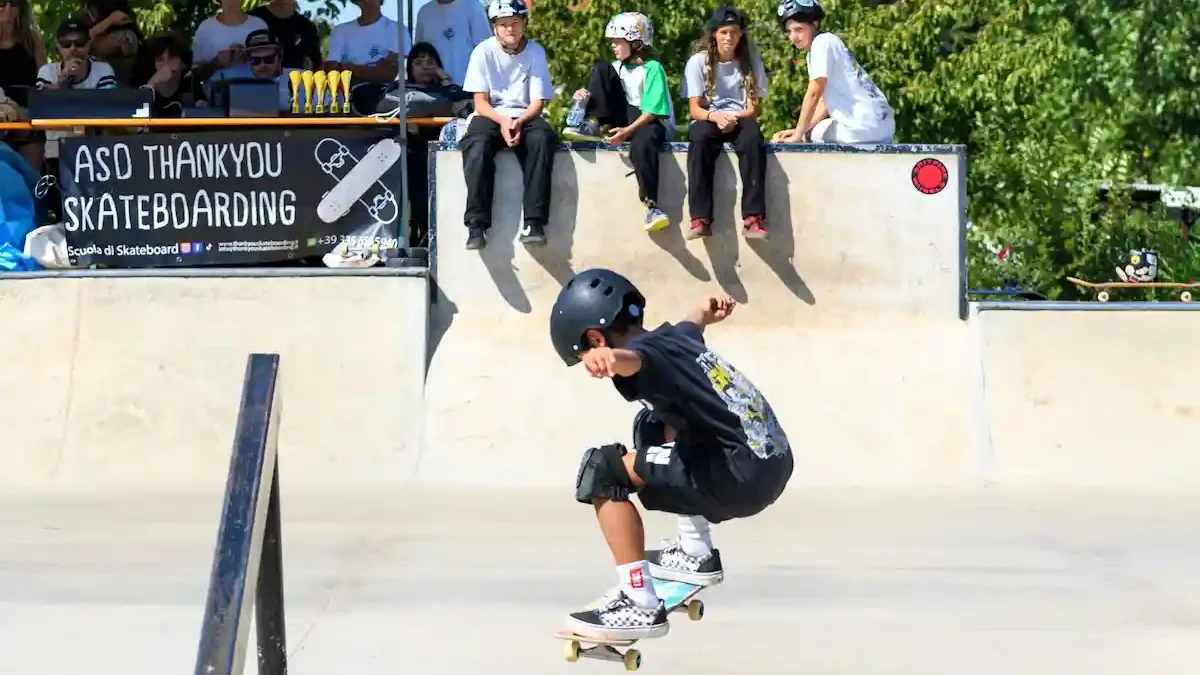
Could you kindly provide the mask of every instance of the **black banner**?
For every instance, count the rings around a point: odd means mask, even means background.
[[[345,243],[352,250],[393,251],[399,247],[403,208],[401,141],[392,130],[323,130],[202,131],[166,134],[106,135],[60,140],[60,188],[69,259],[73,265],[125,268],[269,263],[322,255]]]

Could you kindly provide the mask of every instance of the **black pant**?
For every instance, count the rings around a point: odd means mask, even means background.
[[[713,183],[716,160],[722,151],[722,143],[731,142],[738,157],[742,184],[741,213],[743,218],[766,215],[765,193],[766,147],[764,139],[756,119],[743,119],[726,134],[722,134],[715,123],[707,121],[693,121],[689,130],[690,142],[687,155],[689,190],[688,195],[689,212],[692,219],[703,219],[711,223],[713,219]]]
[[[615,127],[626,127],[642,114],[638,108],[628,104],[621,80],[611,63],[601,61],[593,68],[587,88],[590,94],[587,111],[588,115],[596,118],[600,124]],[[657,205],[659,193],[659,172],[660,150],[666,139],[666,131],[661,122],[655,121],[638,128],[629,140],[631,148],[630,155],[639,189],[639,200]]]
[[[507,147],[498,124],[478,114],[472,119],[460,144],[462,154],[467,195],[464,219],[466,225],[489,229],[491,225],[494,190],[495,156],[502,149]],[[523,171],[523,206],[525,223],[547,225],[549,217],[551,180],[557,136],[544,118],[539,117],[523,125],[519,143],[512,149]]]

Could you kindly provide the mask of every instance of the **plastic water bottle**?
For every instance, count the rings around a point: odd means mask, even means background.
[[[588,101],[590,98],[590,94],[585,94],[582,100],[574,100],[572,105],[568,113],[566,123],[566,127],[578,127],[584,122]]]

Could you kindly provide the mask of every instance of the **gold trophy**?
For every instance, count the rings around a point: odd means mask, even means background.
[[[342,111],[343,114],[350,114],[351,110],[350,99],[350,86],[352,74],[350,70],[346,69],[341,71],[341,80],[343,95],[344,97]]]
[[[313,93],[314,75],[313,71],[305,70],[302,74],[302,80],[304,87],[304,110],[305,114],[312,114],[313,110],[312,93]]]
[[[337,98],[338,92],[338,85],[342,83],[342,72],[334,69],[329,72],[329,115],[336,115],[338,110]]]
[[[316,95],[315,114],[324,114],[325,107],[324,102],[327,76],[325,71],[316,71],[313,76],[315,87]]]
[[[298,71],[291,71],[289,74],[289,78],[291,87],[292,101],[292,114],[295,115],[299,114],[300,108],[299,88],[301,83],[301,73]]]

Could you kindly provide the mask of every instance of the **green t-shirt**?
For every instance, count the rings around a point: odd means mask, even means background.
[[[669,124],[674,125],[673,112],[664,67],[656,60],[648,60],[641,64],[622,64],[618,62],[613,63],[624,86],[628,104],[639,109],[642,113],[655,115],[665,119]]]

